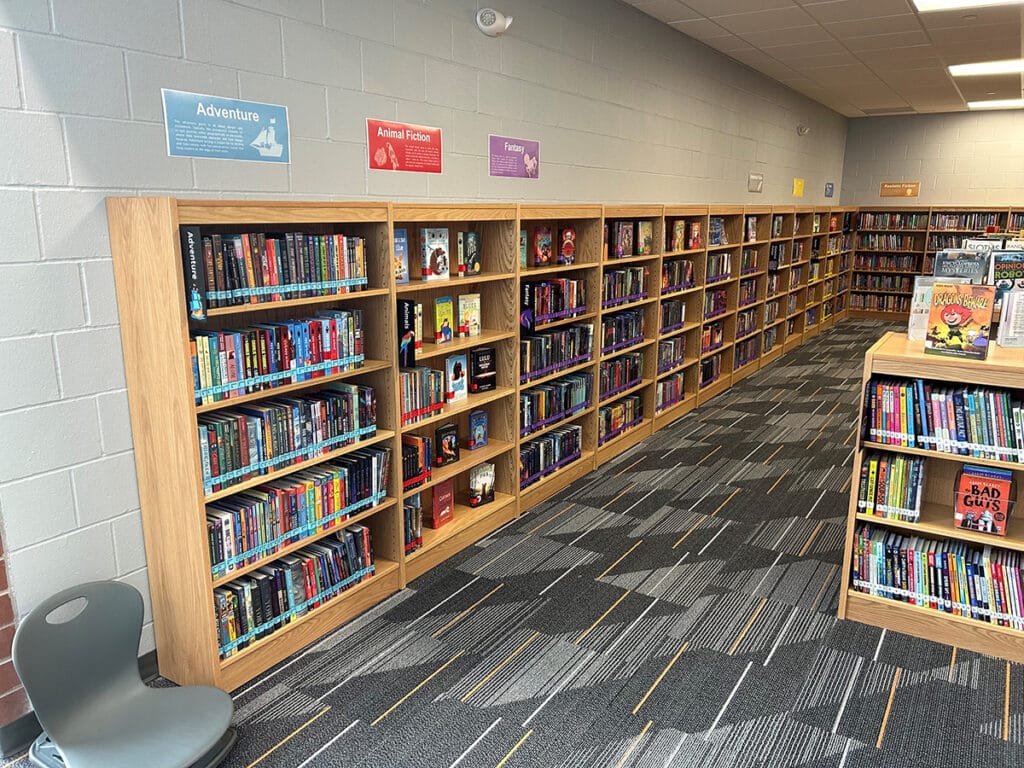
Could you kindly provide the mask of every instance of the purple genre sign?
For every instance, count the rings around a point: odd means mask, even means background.
[[[490,134],[489,139],[489,175],[493,177],[534,178],[539,177],[539,142],[516,138],[500,136]]]

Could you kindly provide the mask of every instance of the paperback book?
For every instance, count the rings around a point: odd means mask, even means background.
[[[462,294],[458,298],[458,335],[463,338],[475,336],[479,336],[481,332],[481,316],[480,293]]]
[[[997,335],[997,345],[1004,347],[1024,347],[1024,286],[1016,285],[1003,295],[1003,299]]]
[[[990,252],[984,251],[957,249],[948,249],[936,252],[933,272],[934,276],[940,278],[954,277],[969,278],[972,284],[983,285],[987,280],[989,272]]]
[[[470,411],[468,418],[469,435],[468,436],[467,445],[470,450],[474,450],[486,446],[488,442],[488,416],[486,411],[482,410]]]
[[[470,392],[474,393],[494,390],[496,386],[496,362],[495,349],[488,347],[480,347],[472,350],[470,354]]]
[[[557,263],[560,265],[569,265],[574,264],[575,260],[577,235],[574,227],[565,227],[559,230],[559,245],[557,257]]]
[[[454,338],[455,332],[455,327],[454,306],[452,297],[448,296],[435,298],[435,343],[440,344],[450,342]]]
[[[494,500],[495,465],[485,462],[470,469],[468,504],[472,507],[477,507]]]
[[[1004,536],[1016,494],[1016,488],[1012,471],[967,464],[960,470],[955,487],[954,516],[956,526],[962,529],[984,532]]]
[[[466,399],[468,395],[467,356],[463,354],[457,354],[446,357],[446,400],[451,403]]]
[[[545,267],[551,264],[552,235],[550,227],[544,226],[539,226],[534,229],[533,258],[533,266],[540,267]]]
[[[654,252],[653,235],[653,222],[648,220],[641,220],[636,223],[636,255],[649,255]]]
[[[394,231],[394,272],[396,281],[399,285],[410,282],[409,263],[408,240],[408,234],[406,228],[396,228]]]
[[[1004,295],[1013,287],[1024,287],[1024,251],[994,250],[992,254],[992,263],[991,267],[992,273],[990,282],[996,287],[996,295],[995,299],[996,307],[1001,307]]]
[[[527,229],[521,229],[519,235],[519,263],[521,268],[525,269],[528,265],[527,257],[528,253],[527,233]]]
[[[960,285],[938,282],[933,287],[931,308],[924,353],[979,360],[985,359],[988,351],[990,330],[994,304],[994,287],[983,285]]]
[[[459,458],[459,445],[457,428],[455,424],[447,424],[435,429],[435,443],[436,448],[434,462],[437,467],[443,466],[457,462]]]
[[[480,246],[479,233],[471,231],[459,232],[458,277],[469,277],[479,275],[481,271]]]
[[[971,281],[966,278],[940,278],[925,276],[916,276],[914,280],[914,289],[912,297],[908,325],[908,339],[912,341],[925,341],[928,332],[933,288],[936,282],[941,282],[949,284],[967,284]]]
[[[416,363],[415,351],[417,346],[415,329],[416,325],[416,303],[411,300],[399,299],[397,303],[399,350],[399,366],[405,368],[415,367]]]
[[[426,228],[421,231],[421,276],[424,281],[448,280],[450,276],[450,261],[449,230],[445,228]]]
[[[437,529],[450,522],[454,519],[454,500],[453,479],[447,479],[432,487],[432,501],[431,516],[425,523],[429,528]]]

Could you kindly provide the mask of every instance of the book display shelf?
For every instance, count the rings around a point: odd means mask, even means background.
[[[1024,526],[1020,514],[1023,463],[939,451],[933,441],[906,440],[903,448],[870,433],[873,421],[868,418],[868,382],[874,377],[893,377],[891,381],[911,383],[920,378],[926,402],[931,392],[981,388],[1010,393],[1004,403],[1019,403],[1024,375],[1024,350],[992,347],[984,362],[928,355],[901,333],[887,333],[865,353],[860,437],[854,460],[844,562],[844,586],[840,596],[839,617],[856,621],[1024,663],[1024,621],[1019,553],[1024,552]],[[967,465],[1010,471],[1016,481],[1017,514],[1010,516],[1005,537],[954,525],[954,490],[958,473]],[[919,520],[911,522],[868,513],[859,505],[868,452],[889,460],[923,457]],[[874,548],[859,534],[867,523],[872,525]],[[994,409],[992,424],[1006,423],[1009,414]],[[963,418],[982,419],[987,417],[972,408],[966,411]],[[985,444],[1011,446],[1017,443],[999,437]],[[1004,458],[1018,451],[1003,449]],[[885,561],[885,576],[879,570]]]
[[[109,198],[108,215],[161,674],[178,683],[237,687],[405,586],[417,577],[803,341],[811,248],[828,210],[776,206],[327,203]],[[405,462],[410,446],[439,442],[455,430],[458,458],[407,477]],[[493,385],[447,395],[461,360],[463,371],[481,357],[493,360]],[[419,279],[424,251],[432,259],[446,236],[449,278]],[[478,505],[471,490],[481,464],[493,464],[493,499]],[[486,416],[487,444],[470,447],[471,430]],[[214,278],[200,285],[182,251]],[[410,361],[407,334],[418,318],[421,334]],[[270,584],[291,595],[288,601],[271,600]]]

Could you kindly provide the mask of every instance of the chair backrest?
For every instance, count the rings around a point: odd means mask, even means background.
[[[139,674],[137,658],[143,617],[143,601],[138,591],[126,583],[100,581],[88,583],[67,589],[42,602],[18,626],[12,648],[13,663],[42,727],[58,742],[61,726],[94,697],[128,693],[144,685]],[[63,622],[58,609],[84,599],[84,607],[75,615]]]

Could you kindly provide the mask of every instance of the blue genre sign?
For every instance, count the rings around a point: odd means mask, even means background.
[[[285,106],[246,101],[207,95],[162,89],[168,152],[170,156],[193,157],[289,163],[289,131],[287,110]]]

